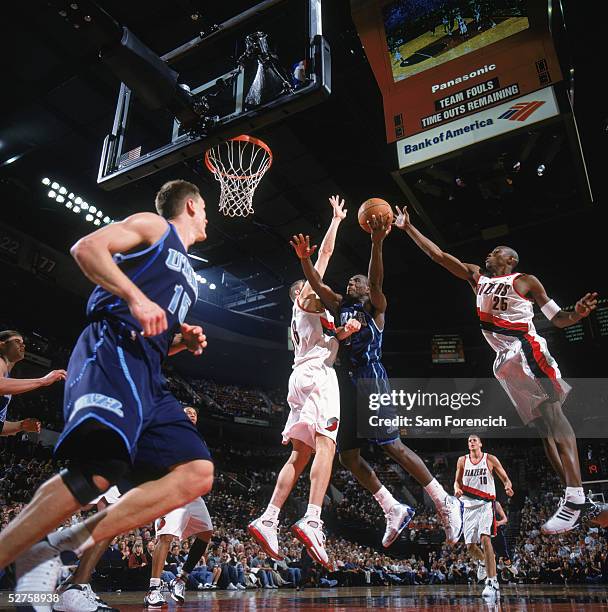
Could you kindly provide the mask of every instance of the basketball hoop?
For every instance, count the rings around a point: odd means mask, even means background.
[[[207,150],[205,154],[205,165],[213,173],[221,188],[219,204],[219,209],[224,215],[232,217],[241,216],[245,217],[254,212],[252,201],[254,193],[260,181],[272,163],[273,157],[271,149],[262,140],[246,135],[240,135],[219,144]]]

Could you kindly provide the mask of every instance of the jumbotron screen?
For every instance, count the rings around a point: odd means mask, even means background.
[[[526,4],[521,0],[395,0],[382,7],[385,35],[394,82],[399,81],[497,42],[529,28]]]

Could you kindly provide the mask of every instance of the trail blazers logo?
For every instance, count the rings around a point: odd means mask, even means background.
[[[328,419],[327,423],[326,430],[331,432],[335,431],[338,427],[339,421],[336,417],[331,417],[333,418]]]
[[[512,121],[524,121],[546,102],[543,101],[532,101],[528,102],[517,103],[512,106],[504,113],[497,118],[501,119],[506,119]]]

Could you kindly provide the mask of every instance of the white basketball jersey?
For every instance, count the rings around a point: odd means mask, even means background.
[[[319,313],[303,309],[297,299],[293,307],[291,327],[291,332],[294,349],[294,368],[307,361],[316,360],[332,367],[335,361],[339,345],[336,335],[336,330],[333,317],[327,310]]]
[[[483,501],[492,501],[496,499],[496,495],[494,479],[491,471],[487,463],[487,453],[483,453],[482,457],[479,462],[475,463],[471,461],[470,454],[465,457],[465,462],[462,480],[463,484],[462,489],[464,494],[461,499],[466,507],[478,505]]]
[[[514,286],[514,282],[521,274],[515,273],[505,276],[493,277],[481,276],[477,283],[476,291],[477,295],[476,299],[477,313],[479,317],[484,336],[488,342],[496,351],[504,350],[504,335],[516,338],[529,334],[535,335],[535,329],[532,321],[534,314],[532,301],[518,293]],[[497,338],[494,334],[502,334],[503,338]]]

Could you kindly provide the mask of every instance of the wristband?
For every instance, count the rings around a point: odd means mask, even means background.
[[[554,300],[551,300],[545,304],[541,309],[541,311],[548,320],[552,320],[562,309],[556,304]]]

